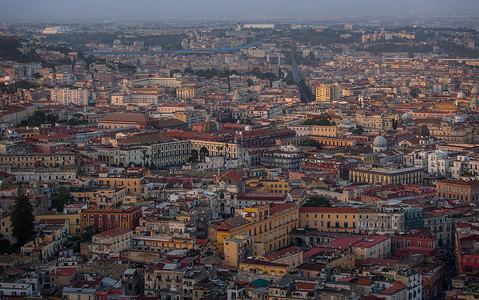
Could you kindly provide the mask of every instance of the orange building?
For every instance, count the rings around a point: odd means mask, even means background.
[[[345,232],[358,233],[358,208],[338,207],[302,207],[299,209],[300,221],[300,227],[313,228],[319,231],[330,232]]]
[[[438,181],[436,185],[436,193],[438,198],[464,200],[470,202],[477,203],[479,200],[479,181],[469,181],[448,179]]]
[[[239,213],[241,214],[223,222],[219,226],[217,230],[217,238],[218,248],[223,255],[224,253],[224,246],[225,240],[241,235],[254,237],[253,255],[262,255],[277,250],[290,244],[290,238],[289,233],[298,227],[299,214],[297,205],[290,203],[284,203],[277,205],[272,205],[260,204],[245,208]]]

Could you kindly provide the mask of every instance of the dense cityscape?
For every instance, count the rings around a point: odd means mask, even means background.
[[[7,299],[129,300],[274,300],[327,299],[388,300],[479,299],[479,17],[421,17],[412,15],[399,18],[240,18],[168,19],[139,22],[0,23],[0,297]]]

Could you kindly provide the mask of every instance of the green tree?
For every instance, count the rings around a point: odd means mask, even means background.
[[[322,144],[315,140],[306,140],[301,143],[301,146],[305,146],[316,147],[318,149],[322,149]]]
[[[309,198],[303,206],[304,207],[331,207],[331,204],[329,200],[324,197],[320,196],[314,196],[310,198]]]
[[[13,235],[17,240],[17,245],[22,246],[32,238],[34,234],[34,222],[33,207],[29,200],[27,196],[23,195],[16,200],[11,214],[11,218],[13,230]]]
[[[143,162],[143,166],[146,167],[148,163],[147,160],[148,160],[150,156],[151,155],[147,154],[147,150],[145,149],[143,150],[142,151],[142,156]]]
[[[60,187],[56,193],[55,194],[52,200],[52,207],[56,209],[60,213],[63,209],[64,205],[69,203],[73,201],[73,198],[68,190],[64,187]]]
[[[199,153],[200,155],[200,160],[204,162],[205,161],[205,157],[209,155],[209,153],[208,149],[204,146],[200,149]]]
[[[354,134],[362,134],[364,132],[364,128],[360,125],[357,125],[355,129],[353,131]]]
[[[194,163],[198,162],[198,151],[194,149],[194,150],[191,151],[191,155],[189,159],[187,160],[191,163]]]
[[[328,115],[319,115],[321,116],[316,116],[311,119],[309,119],[305,120],[304,125],[314,125],[325,126],[329,126],[336,125],[331,123],[331,117]]]

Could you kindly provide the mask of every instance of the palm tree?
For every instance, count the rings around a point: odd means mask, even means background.
[[[149,153],[148,155],[146,150],[145,148],[142,152],[143,164],[143,166],[146,166],[146,160],[150,157]]]

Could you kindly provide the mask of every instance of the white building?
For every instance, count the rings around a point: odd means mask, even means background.
[[[64,105],[74,105],[87,106],[91,98],[91,94],[89,90],[83,89],[62,89],[56,88],[51,90],[51,100],[52,102]]]
[[[32,296],[33,294],[33,289],[32,284],[28,283],[2,282],[0,282],[0,292],[3,297],[8,296]]]

